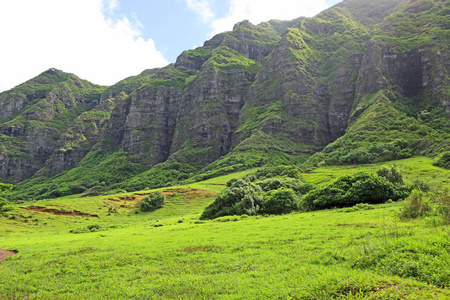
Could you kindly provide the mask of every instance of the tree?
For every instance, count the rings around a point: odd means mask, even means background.
[[[338,207],[347,207],[362,203],[376,204],[385,202],[390,199],[395,200],[407,197],[409,192],[400,185],[395,185],[383,176],[379,176],[376,174],[370,174],[362,172],[351,175],[343,176],[328,184],[322,187],[312,190],[305,195],[301,203],[302,208],[306,210],[311,210],[324,209]]]
[[[165,203],[166,199],[166,198],[163,193],[159,192],[155,192],[144,198],[142,200],[140,204],[140,210],[144,212],[153,211],[157,209],[162,208]]]
[[[264,203],[264,208],[262,212],[272,214],[280,214],[289,213],[297,208],[296,201],[297,197],[295,193],[292,189],[282,188],[271,192],[269,197]]]
[[[377,171],[377,175],[385,178],[389,181],[394,184],[398,184],[400,185],[404,183],[403,178],[403,176],[401,172],[396,165],[393,165],[392,168],[386,167],[388,166],[383,166]]]
[[[244,180],[233,180],[229,188],[225,189],[222,193],[217,196],[213,203],[206,208],[205,209],[199,219],[214,219],[222,216],[231,215],[241,215],[245,214],[249,215],[253,215],[257,214],[264,204],[264,198],[262,190],[260,186]]]

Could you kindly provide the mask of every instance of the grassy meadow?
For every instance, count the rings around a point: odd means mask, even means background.
[[[0,299],[450,299],[450,228],[437,216],[431,215],[424,218],[404,220],[398,216],[404,202],[396,202],[377,205],[358,205],[353,208],[294,213],[278,216],[228,216],[209,221],[200,221],[199,217],[203,210],[225,186],[228,179],[242,177],[256,170],[250,170],[183,186],[160,189],[167,197],[166,206],[153,212],[145,213],[139,211],[138,202],[150,191],[85,198],[76,196],[18,204],[0,220],[0,248],[18,251],[17,255],[9,257],[0,264]],[[450,186],[450,171],[432,166],[432,161],[422,156],[395,162],[408,182],[419,179],[428,182],[434,187]],[[360,171],[376,171],[382,164],[339,167],[319,167],[301,175],[304,182],[320,185],[340,176]],[[31,205],[36,210],[27,210]]]

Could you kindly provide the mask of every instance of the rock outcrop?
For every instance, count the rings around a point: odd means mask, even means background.
[[[245,21],[236,24],[233,31],[219,34],[197,49],[183,52],[174,64],[161,69],[153,69],[123,80],[112,87],[100,87],[60,71],[50,70],[22,85],[0,95],[0,178],[16,183],[34,175],[49,177],[78,166],[90,151],[117,152],[126,153],[121,158],[148,169],[167,161],[188,164],[199,170],[225,157],[231,157],[229,164],[236,163],[235,154],[242,153],[245,166],[255,166],[273,160],[297,162],[325,148],[325,153],[335,157],[339,147],[347,147],[345,154],[354,157],[366,152],[365,160],[374,156],[363,148],[373,146],[372,151],[379,151],[387,143],[382,136],[368,133],[376,122],[385,122],[386,130],[403,131],[412,137],[405,143],[397,134],[389,135],[398,149],[394,159],[418,149],[445,147],[446,129],[426,120],[430,115],[443,116],[440,122],[446,122],[450,114],[450,62],[448,16],[448,2],[435,0],[346,0],[312,18],[300,18],[289,22],[271,21],[255,25]],[[370,135],[370,143],[350,145],[349,140],[356,137],[362,141]],[[406,130],[397,121],[410,122]]]

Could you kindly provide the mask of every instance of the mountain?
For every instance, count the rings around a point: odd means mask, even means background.
[[[43,198],[79,192],[93,186],[99,186],[106,190],[121,189],[140,189],[174,184],[182,180],[205,178],[237,170],[266,165],[291,164],[315,165],[320,164],[351,164],[398,159],[418,154],[434,156],[450,149],[450,117],[449,2],[438,0],[347,0],[311,18],[301,18],[291,21],[271,21],[255,25],[245,21],[236,24],[232,31],[217,35],[197,49],[182,52],[175,64],[159,69],[152,69],[108,87],[96,86],[73,75],[52,69],[9,91],[0,94],[0,162],[0,178],[17,184],[11,198]]]

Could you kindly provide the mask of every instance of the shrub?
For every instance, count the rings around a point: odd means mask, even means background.
[[[433,194],[434,202],[438,203],[436,209],[438,214],[442,219],[445,225],[446,224],[450,224],[450,189],[446,189],[437,191]]]
[[[241,215],[245,214],[250,215],[255,215],[262,207],[264,203],[263,193],[261,187],[252,183],[242,180],[237,180],[228,188],[218,195],[212,204],[205,209],[199,219],[213,219],[224,216],[231,215]]]
[[[429,184],[426,182],[419,180],[414,180],[410,187],[412,191],[413,190],[420,190],[418,191],[426,192],[430,191],[431,188]]]
[[[160,192],[156,192],[142,199],[141,203],[140,204],[140,210],[144,212],[153,211],[157,209],[162,208],[165,203],[166,197]]]
[[[300,207],[305,210],[312,210],[332,208],[337,207],[339,208],[352,206],[362,202],[370,204],[376,204],[385,202],[389,199],[397,200],[405,197],[409,194],[406,189],[400,186],[396,186],[385,178],[377,175],[362,172],[357,174],[343,176],[324,186],[312,190],[307,193],[302,200]]]
[[[227,182],[226,186],[229,187],[234,186],[232,185],[238,181],[240,180],[237,178],[233,178],[231,179]]]
[[[425,193],[420,191],[414,190],[404,203],[399,213],[399,217],[403,219],[410,219],[427,216],[432,210],[428,200]]]
[[[434,161],[433,164],[435,166],[441,167],[446,169],[450,169],[450,151],[446,151],[437,156]]]
[[[12,210],[12,207],[7,200],[1,197],[0,198],[0,214],[2,214],[5,212]],[[12,188],[12,186],[13,185],[0,183],[0,193],[1,193]]]
[[[280,214],[289,213],[297,208],[296,199],[296,195],[292,189],[283,188],[274,191],[270,193],[268,199],[264,203],[264,208],[262,212],[272,214]]]
[[[258,185],[265,191],[269,191],[278,189],[282,187],[283,186],[282,182],[278,179],[265,179],[265,180],[257,182]]]
[[[403,184],[403,176],[401,172],[397,167],[395,164],[392,168],[386,167],[388,166],[383,166],[377,171],[377,175],[381,177],[384,177],[391,182],[395,184]]]

